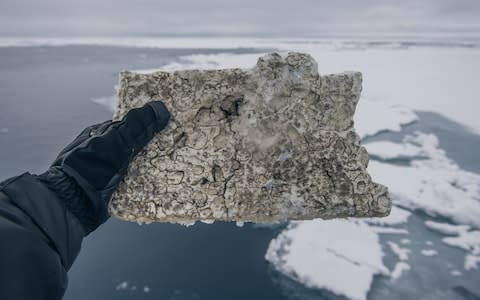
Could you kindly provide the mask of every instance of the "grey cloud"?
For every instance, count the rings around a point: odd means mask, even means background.
[[[111,35],[146,34],[231,34],[247,35],[256,34],[310,35],[341,32],[372,32],[413,31],[458,30],[478,32],[480,25],[480,1],[470,0],[426,0],[422,1],[406,0],[402,1],[386,0],[382,1],[372,0],[297,0],[293,1],[273,0],[223,0],[187,0],[165,1],[141,0],[134,1],[118,0],[94,0],[72,1],[50,0],[1,0],[0,5],[0,34],[69,35]]]

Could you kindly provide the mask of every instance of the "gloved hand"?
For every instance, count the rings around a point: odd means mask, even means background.
[[[60,153],[47,172],[36,177],[44,183],[62,199],[66,206],[79,220],[88,234],[108,219],[108,204],[114,191],[126,173],[128,165],[134,157],[158,132],[165,128],[170,118],[170,114],[164,104],[160,101],[148,102],[144,107],[130,110],[121,121],[107,121],[103,123],[91,126],[82,131],[79,136]]]

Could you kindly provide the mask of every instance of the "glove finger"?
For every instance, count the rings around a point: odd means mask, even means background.
[[[157,133],[164,128],[165,128],[170,117],[170,114],[162,102],[158,101],[148,103],[143,107],[130,110],[121,122],[114,125],[118,132],[124,139],[128,148],[136,155],[154,136]]]

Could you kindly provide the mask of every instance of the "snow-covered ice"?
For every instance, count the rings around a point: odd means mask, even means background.
[[[414,156],[409,166],[396,165],[375,161],[371,161],[368,168],[372,177],[377,181],[387,186],[392,194],[396,196],[396,202],[412,209],[420,209],[430,214],[445,216],[460,224],[469,224],[480,227],[480,179],[480,175],[463,170],[455,163],[447,157],[444,151],[440,149],[437,137],[431,134],[416,133],[415,135],[406,137],[403,143],[410,144],[406,148],[412,149],[419,148],[413,152],[421,152],[427,159],[418,159]],[[367,143],[366,148],[377,156],[388,155],[393,143],[385,142],[386,148],[375,147],[371,149]],[[402,147],[396,145],[393,147]]]
[[[245,223],[246,222],[241,221],[237,221],[236,224],[237,227],[243,227]]]
[[[400,261],[399,263],[398,261],[391,273],[391,280],[395,280],[401,277],[402,274],[407,271],[411,269],[410,265],[407,263],[403,261]]]
[[[418,119],[417,115],[410,108],[397,104],[391,104],[385,101],[373,100],[367,97],[362,97],[357,107],[354,119],[356,132],[363,138],[368,136],[372,136],[383,131],[400,131],[402,126],[413,122]],[[400,151],[405,149],[391,149]]]
[[[480,257],[479,255],[467,254],[465,258],[465,261],[464,266],[465,270],[477,269],[478,265],[479,263],[480,265]]]
[[[463,274],[459,271],[457,270],[453,270],[449,273],[453,276],[459,276]]]
[[[116,285],[115,290],[120,291],[126,291],[128,290],[133,291],[137,291],[137,287],[136,285],[132,285],[127,281],[122,281]],[[148,286],[146,285],[140,290],[143,291],[145,293],[149,293],[151,290],[152,289]]]
[[[410,215],[409,211],[393,206],[391,216],[382,219],[334,220],[319,220],[292,222],[276,239],[272,240],[266,254],[266,258],[277,270],[310,287],[325,288],[337,294],[346,296],[352,299],[365,299],[375,274],[381,274],[398,278],[402,272],[407,270],[406,264],[402,264],[391,271],[383,263],[382,259],[384,255],[379,238],[380,233],[398,230],[402,229],[391,227],[405,223]],[[401,260],[407,260],[409,251],[398,246],[398,254]],[[406,234],[406,230],[399,233]],[[350,278],[355,278],[354,283]]]
[[[127,281],[123,281],[119,283],[115,288],[117,290],[124,290],[128,288],[128,283]]]
[[[207,219],[205,220],[200,220],[201,223],[210,224],[212,224],[216,221],[213,219]]]
[[[393,280],[399,278],[404,273],[412,267],[407,263],[409,250],[391,241],[387,243],[393,252],[398,256],[399,260],[391,271],[385,271],[385,266],[377,261],[383,256],[383,252],[375,252],[370,249],[381,249],[378,236],[382,232],[377,225],[384,225],[386,230],[402,230],[393,225],[407,222],[410,212],[394,206],[391,216],[384,219],[376,219],[361,221],[342,221],[342,223],[334,223],[322,221],[306,221],[284,231],[270,244],[266,258],[281,272],[291,276],[308,286],[325,288],[353,299],[365,299],[372,278],[376,274],[389,275]],[[480,175],[462,170],[446,156],[445,152],[439,148],[438,139],[432,134],[417,133],[406,137],[402,144],[387,142],[374,142],[372,148],[367,144],[367,149],[377,156],[385,158],[394,158],[403,157],[411,159],[410,165],[402,166],[372,161],[369,167],[372,176],[389,187],[397,204],[414,209],[421,209],[428,213],[448,217],[457,222],[479,227],[480,204],[478,200],[480,181]],[[470,252],[465,256],[465,269],[474,269],[478,260],[478,244],[480,240],[475,231],[468,231],[470,225],[433,225],[427,222],[426,226],[442,229],[444,233],[458,234],[458,237],[447,237],[442,240],[447,244],[465,249]],[[343,254],[340,249],[348,245],[340,245],[335,259],[330,259],[326,254],[334,241],[324,239],[324,235],[317,239],[312,228],[316,228],[316,232],[323,232],[327,228],[332,231],[332,236],[349,236],[361,237],[369,242],[362,243],[361,254],[365,251],[377,256],[375,268],[369,268],[373,263],[359,261],[354,253]],[[341,264],[343,273],[332,278],[314,269],[321,267],[311,262],[324,264],[325,257],[329,259],[329,268],[334,269]],[[341,281],[342,275],[357,279],[361,276],[368,276],[370,281],[362,280],[351,290]],[[422,255],[433,255],[437,252],[433,249],[422,251]],[[347,228],[341,230],[339,224]],[[354,273],[361,269],[363,273]]]
[[[386,141],[380,141],[376,142],[367,143],[366,146],[368,148],[369,154],[385,160],[391,159],[406,158],[406,159],[413,158],[424,158],[428,157],[428,153],[427,153],[420,147],[410,143],[397,143]]]
[[[409,249],[400,247],[399,245],[391,241],[388,241],[387,243],[393,252],[394,253],[396,254],[399,259],[399,260],[404,261],[408,260],[408,256],[410,252],[410,250]]]
[[[463,234],[471,229],[471,226],[467,225],[458,225],[446,223],[437,222],[433,221],[425,221],[425,226],[430,229],[446,235],[459,235]]]
[[[422,255],[427,256],[434,256],[438,254],[438,252],[436,250],[432,249],[422,249],[421,252]]]
[[[393,206],[389,216],[388,217],[380,218],[371,218],[363,219],[368,223],[374,225],[394,225],[406,223],[411,214],[412,213],[407,210],[396,206]]]
[[[467,252],[465,258],[464,266],[465,270],[476,269],[478,264],[480,263],[480,230],[472,230],[470,226],[466,225],[454,225],[445,223],[441,223],[432,221],[426,221],[425,224],[427,228],[449,236],[442,238],[442,242],[448,245],[460,248]]]
[[[325,288],[337,294],[346,296],[352,299],[364,300],[369,289],[375,274],[389,274],[390,272],[382,261],[383,251],[379,241],[378,234],[372,231],[369,225],[362,221],[332,220],[327,221],[319,220],[301,222],[291,222],[287,229],[282,232],[276,239],[272,240],[265,257],[277,270],[310,287]]]

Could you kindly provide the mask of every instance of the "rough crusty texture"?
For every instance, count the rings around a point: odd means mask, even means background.
[[[362,74],[356,72],[319,76],[315,60],[309,54],[291,53],[283,56],[273,53],[258,59],[256,66],[251,69],[189,70],[173,72],[158,72],[146,75],[124,71],[120,75],[117,109],[114,118],[119,119],[130,109],[153,100],[162,100],[173,115],[169,125],[131,163],[126,177],[114,194],[109,207],[111,214],[125,220],[145,222],[153,221],[187,223],[198,220],[220,220],[266,222],[296,219],[387,216],[392,205],[386,187],[373,182],[367,172],[368,154],[354,131],[352,118],[361,92]]]

